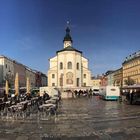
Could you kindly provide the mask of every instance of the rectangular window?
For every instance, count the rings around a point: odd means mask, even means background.
[[[84,83],[84,86],[86,86],[86,83]]]
[[[86,78],[86,74],[84,74],[84,78]]]
[[[55,78],[55,74],[52,74],[52,78]]]
[[[79,63],[77,63],[77,70],[79,70]]]
[[[79,87],[79,78],[77,78],[77,87]]]
[[[52,86],[55,86],[55,83],[52,83]]]

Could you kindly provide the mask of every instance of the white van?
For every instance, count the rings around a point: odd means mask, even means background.
[[[97,95],[99,95],[99,87],[97,86],[93,86],[92,89],[92,94],[96,96]]]
[[[109,100],[118,100],[120,95],[120,88],[116,86],[103,86],[105,87],[100,87],[99,89],[99,93],[102,99]]]
[[[99,89],[93,89],[93,95],[97,96],[96,95],[98,96],[99,94]]]

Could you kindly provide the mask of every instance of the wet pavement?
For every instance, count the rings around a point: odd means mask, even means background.
[[[14,118],[5,118],[1,117],[0,124],[0,140],[140,140],[140,105],[127,105],[123,103],[120,103],[116,101],[107,101],[101,100],[97,97],[88,98],[84,98],[72,99],[62,100],[61,104],[59,105],[58,114],[53,116],[41,116],[37,112],[33,112],[29,117],[13,119]]]

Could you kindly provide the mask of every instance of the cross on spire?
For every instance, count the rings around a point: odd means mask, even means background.
[[[68,19],[67,23],[67,27],[69,27],[70,21]]]

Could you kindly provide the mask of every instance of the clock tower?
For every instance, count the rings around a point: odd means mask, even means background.
[[[68,47],[72,47],[72,42],[73,42],[71,37],[70,34],[70,30],[68,26],[68,25],[67,23],[66,34],[63,41],[64,45],[64,48]]]
[[[56,52],[56,56],[50,59],[49,58],[50,66],[50,67],[48,71],[48,87],[55,87],[59,89],[62,93],[61,95],[66,97],[68,95],[62,91],[71,90],[76,90],[83,87],[84,90],[86,85],[88,89],[90,85],[91,87],[91,73],[89,69],[88,68],[88,59],[86,59],[83,55],[82,51],[77,50],[73,45],[73,41],[71,35],[69,23],[68,21],[67,24],[65,31],[65,34],[63,39],[63,43],[64,45],[61,49]]]

